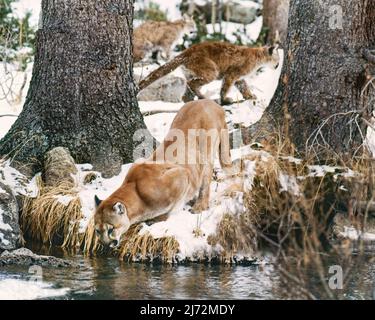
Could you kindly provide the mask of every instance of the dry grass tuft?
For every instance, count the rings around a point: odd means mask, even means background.
[[[39,195],[35,198],[26,198],[24,202],[21,218],[21,223],[23,231],[27,237],[45,244],[52,245],[57,243],[64,248],[77,248],[80,244],[80,237],[78,232],[79,226],[79,221],[83,218],[81,210],[81,204],[77,192],[72,187],[70,183],[62,183],[58,186],[52,187],[45,186],[41,178],[39,176],[37,182],[39,189]],[[69,203],[63,204],[58,197],[69,197]]]
[[[234,258],[238,255],[244,255],[250,258],[256,254],[258,246],[256,232],[253,227],[256,223],[254,217],[255,217],[254,212],[248,211],[239,215],[225,214],[220,222],[214,235],[210,235],[207,240],[210,245],[215,246],[219,244],[223,249],[224,251],[220,258],[224,264],[230,264],[235,263]]]
[[[82,242],[81,246],[85,254],[94,254],[103,252],[105,248],[101,245],[97,237],[96,236],[95,231],[94,218],[92,217],[89,222],[85,231]]]
[[[176,255],[179,249],[179,245],[177,241],[174,237],[164,237],[159,239],[155,239],[148,233],[141,235],[139,233],[142,227],[141,225],[136,225],[129,230],[124,236],[118,252],[118,255],[121,260],[132,262],[140,261],[141,262],[151,262],[157,260],[168,263],[173,263]]]
[[[119,248],[112,250],[104,247],[99,243],[95,233],[93,220],[91,218],[83,240],[83,249],[86,254],[107,253],[111,253],[120,259],[129,262],[152,262],[158,260],[167,263],[173,263],[176,255],[179,249],[179,243],[172,237],[164,237],[159,239],[155,239],[148,233],[140,235],[140,232],[142,228],[142,224],[134,225],[122,236],[122,241]]]
[[[84,183],[85,185],[88,184],[92,183],[94,181],[98,178],[98,175],[96,173],[92,172],[91,172],[87,174],[86,174],[84,178]]]
[[[335,292],[328,288],[326,277],[329,265],[333,259],[346,270],[351,270],[354,266],[351,252],[347,246],[343,246],[332,241],[333,234],[332,230],[334,219],[337,215],[343,215],[349,217],[354,224],[362,227],[367,223],[367,218],[375,208],[374,195],[375,178],[374,171],[374,161],[365,158],[357,159],[345,163],[340,159],[331,158],[323,162],[316,163],[314,158],[307,158],[302,161],[296,161],[290,158],[282,157],[282,150],[278,150],[271,153],[271,157],[261,159],[260,154],[250,156],[249,160],[256,161],[256,173],[252,190],[245,194],[245,199],[249,197],[249,203],[254,205],[257,218],[255,226],[257,237],[261,246],[265,245],[269,248],[274,248],[278,262],[278,267],[287,288],[289,298],[302,297],[313,299],[318,295],[325,298],[336,298]],[[280,179],[280,175],[293,178],[298,188],[298,192],[294,193],[292,189],[285,190]],[[310,165],[329,165],[331,169],[321,176],[310,175]],[[321,281],[311,282],[311,274]],[[345,282],[349,282],[350,278],[347,272]],[[352,174],[349,168],[357,173]]]

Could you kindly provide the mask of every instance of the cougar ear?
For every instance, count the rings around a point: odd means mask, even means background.
[[[276,46],[270,46],[268,49],[269,55],[273,55],[274,52],[276,48],[274,47]]]
[[[126,213],[126,209],[124,205],[122,203],[118,202],[114,205],[113,210],[117,213],[115,214],[122,215]]]
[[[277,51],[279,48],[279,44],[275,44],[277,45],[270,46],[268,49],[270,55],[274,55],[272,54]]]
[[[96,208],[99,207],[100,203],[101,205],[102,200],[100,200],[97,196],[96,194],[94,198],[95,202]]]

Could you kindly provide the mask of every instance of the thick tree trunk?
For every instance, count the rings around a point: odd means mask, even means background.
[[[18,164],[26,166],[33,173],[41,168],[44,154],[53,147],[62,146],[68,148],[78,163],[92,163],[96,169],[110,176],[119,172],[122,163],[133,161],[133,135],[136,130],[145,127],[137,102],[137,89],[133,80],[132,45],[133,0],[80,1],[70,0],[42,0],[42,14],[37,35],[35,63],[30,87],[22,113],[7,135],[0,143],[0,155],[10,154]]]
[[[267,30],[266,41],[268,43],[272,43],[279,42],[283,45],[285,44],[287,35],[288,20],[289,4],[290,0],[263,0],[263,27]]]
[[[375,2],[370,0],[353,1],[349,0],[320,1],[302,0],[291,0],[287,45],[284,66],[279,86],[274,98],[261,120],[251,131],[261,128],[261,136],[265,137],[276,128],[284,128],[283,133],[289,137],[299,152],[312,152],[317,155],[324,151],[329,151],[341,156],[346,155],[351,157],[362,150],[363,138],[366,134],[366,124],[374,104],[375,92],[373,85],[368,85],[371,74],[374,70],[369,63],[370,58],[364,59],[364,49],[375,47]]]

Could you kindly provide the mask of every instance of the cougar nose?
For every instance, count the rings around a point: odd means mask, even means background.
[[[112,248],[116,248],[119,244],[119,241],[117,240],[112,240],[109,246]]]

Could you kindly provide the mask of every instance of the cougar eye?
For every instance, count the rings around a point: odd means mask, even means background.
[[[97,235],[100,235],[100,230],[96,228],[95,231]]]
[[[111,235],[113,233],[114,229],[114,227],[110,227],[112,228],[108,228],[108,235]]]

